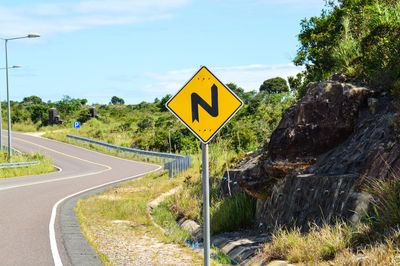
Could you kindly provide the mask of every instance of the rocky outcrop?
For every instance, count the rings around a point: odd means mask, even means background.
[[[248,193],[264,200],[270,193],[270,186],[273,180],[281,179],[288,175],[300,172],[316,162],[317,157],[342,143],[353,133],[355,122],[362,106],[366,106],[368,97],[374,92],[364,87],[357,87],[351,84],[328,81],[330,82],[309,83],[306,95],[298,102],[289,108],[284,114],[280,123],[271,136],[266,154],[256,167],[245,170],[237,180],[240,186]]]
[[[246,162],[243,164],[239,164],[235,169],[231,169],[225,172],[222,178],[221,183],[221,190],[222,194],[226,194],[243,193],[242,189],[250,195],[257,198],[266,199],[265,194],[266,196],[265,190],[276,182],[270,179],[266,178],[262,180],[255,179],[254,183],[252,180],[253,177],[257,177],[262,174],[262,169],[259,164],[260,159],[261,155],[252,157],[248,157]],[[244,188],[239,185],[238,180],[242,183],[246,183],[246,187]]]
[[[307,93],[301,100],[286,111],[280,123],[277,128],[273,133],[268,148],[268,155],[269,159],[265,166],[266,170],[274,171],[274,164],[280,164],[287,162],[307,165],[313,162],[317,156],[322,154],[328,151],[342,143],[353,133],[355,123],[361,106],[365,105],[367,97],[374,92],[364,87],[357,87],[350,84],[335,82],[321,82],[319,83],[309,83]],[[282,168],[278,167],[279,172]]]
[[[328,82],[309,83],[305,96],[286,111],[280,123],[271,136],[267,151],[255,162],[247,168],[242,169],[235,174],[236,180],[243,190],[261,200],[258,221],[264,229],[277,224],[292,225],[290,224],[306,225],[308,221],[327,222],[339,216],[354,221],[359,218],[359,210],[367,208],[370,197],[360,190],[365,176],[386,177],[394,172],[400,173],[400,145],[396,137],[393,125],[394,118],[397,114],[391,103],[392,99],[384,93],[378,94],[370,89],[336,81],[345,79],[340,75]]]

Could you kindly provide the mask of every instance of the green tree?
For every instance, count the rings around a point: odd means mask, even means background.
[[[113,96],[111,99],[111,103],[114,105],[123,105],[125,102],[123,99],[116,96]]]
[[[40,104],[44,103],[43,102],[41,98],[37,96],[33,95],[32,96],[26,97],[24,97],[22,102],[25,103]]]
[[[298,98],[298,99],[304,96],[305,94],[305,86],[303,85],[304,73],[299,73],[295,76],[297,77],[291,76],[288,77],[288,81],[291,91],[293,91],[295,94],[296,98]]]
[[[277,93],[288,92],[289,90],[286,80],[280,77],[276,77],[264,81],[262,85],[260,86],[259,90],[260,92],[264,91],[270,93]]]
[[[80,99],[81,106],[82,105],[86,105],[88,101],[87,99]]]
[[[32,105],[27,108],[30,114],[30,117],[33,123],[36,123],[40,121],[43,126],[45,126],[49,124],[49,116],[48,111],[49,113],[49,107],[39,104],[35,104],[37,105]]]
[[[168,94],[164,96],[158,104],[158,107],[161,112],[166,112],[167,110],[166,106],[165,106],[168,101],[172,96],[171,94]]]
[[[60,101],[56,102],[55,106],[58,110],[60,114],[66,115],[70,115],[74,113],[79,110],[80,110],[81,106],[81,102],[80,99],[76,99],[69,97],[71,96],[64,95],[62,99]]]
[[[305,67],[303,83],[301,87],[305,87],[308,82],[325,80],[335,72],[340,72],[368,84],[389,87],[399,76],[400,69],[399,54],[400,41],[398,37],[400,29],[400,1],[396,0],[338,0],[336,1],[329,1],[319,17],[313,17],[309,19],[304,19],[301,23],[301,30],[298,36],[300,47],[294,60],[295,65],[300,65]]]
[[[225,85],[234,92],[245,104],[249,102],[254,96],[256,93],[255,91],[245,92],[243,88],[239,87],[234,83],[229,83]]]

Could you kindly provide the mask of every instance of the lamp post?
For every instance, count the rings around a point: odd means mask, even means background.
[[[0,151],[1,151],[3,146],[2,141],[2,114],[1,103],[1,99],[0,101]],[[8,68],[19,68],[22,66],[15,65],[11,67]],[[0,68],[0,70],[4,70],[7,68]]]
[[[5,51],[6,66],[5,68],[6,72],[6,76],[7,96],[7,100],[8,120],[8,153],[9,161],[11,162],[12,157],[11,134],[11,124],[10,105],[9,89],[8,72],[8,58],[7,47],[8,41],[13,40],[27,38],[33,38],[40,37],[40,35],[38,34],[28,34],[28,35],[20,37],[8,38],[2,38],[5,42]]]

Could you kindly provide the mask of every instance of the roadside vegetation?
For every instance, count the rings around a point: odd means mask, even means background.
[[[37,153],[29,155],[13,155],[13,162],[20,162],[35,161],[39,160],[39,164],[35,165],[23,167],[9,168],[4,168],[0,169],[0,178],[7,178],[21,176],[42,174],[56,171],[56,169],[53,165],[49,157]],[[7,151],[0,151],[0,164],[9,162],[8,155]]]
[[[296,56],[293,61],[296,65],[305,67],[304,71],[296,76],[289,78],[290,87],[297,91],[299,96],[304,95],[306,85],[310,82],[327,80],[333,73],[338,72],[346,74],[352,79],[365,85],[369,85],[375,88],[380,88],[390,91],[399,76],[400,68],[399,60],[400,56],[400,2],[396,0],[341,0],[337,1],[326,1],[326,7],[319,16],[312,17],[301,21],[301,30],[298,36],[300,47]]]

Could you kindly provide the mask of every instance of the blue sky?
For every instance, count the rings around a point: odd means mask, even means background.
[[[40,33],[40,38],[9,41],[8,46],[9,66],[21,64],[22,68],[9,70],[11,99],[20,101],[24,96],[36,95],[45,100],[57,101],[65,94],[75,98],[87,98],[90,103],[108,103],[113,95],[122,97],[126,103],[133,104],[176,93],[201,65],[205,65],[224,83],[234,82],[246,90],[258,89],[265,79],[280,76],[285,78],[300,71],[291,62],[297,51],[298,43],[296,36],[299,32],[301,19],[319,15],[324,5],[324,0],[202,0],[112,0],[28,1],[18,0],[8,1],[0,0],[0,38],[23,36],[29,33]],[[4,69],[0,74],[0,99],[4,101],[6,91]],[[0,67],[5,67],[4,44],[0,44]]]

